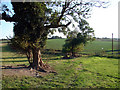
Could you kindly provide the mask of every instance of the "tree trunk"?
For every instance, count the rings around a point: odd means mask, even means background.
[[[72,57],[75,57],[74,46],[73,45],[71,50],[72,52]]]
[[[30,50],[28,50],[26,54],[26,55],[28,59],[29,65],[30,63],[29,67],[32,67],[33,62],[32,55],[32,51]]]
[[[75,57],[76,56],[74,51],[73,53],[72,51],[72,57]]]
[[[34,48],[32,54],[33,52],[33,68],[37,70],[41,69],[39,68],[43,66],[43,61],[42,61],[40,49]]]

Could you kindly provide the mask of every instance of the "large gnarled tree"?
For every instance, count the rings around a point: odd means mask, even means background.
[[[73,20],[77,23],[79,23],[80,20],[84,18],[88,18],[90,15],[91,8],[94,6],[99,7],[103,6],[106,2],[98,1],[99,0],[91,2],[86,0],[65,0],[60,1],[60,0],[53,2],[27,2],[23,1],[25,2],[12,2],[11,1],[13,8],[15,14],[12,16],[6,13],[10,10],[6,7],[8,6],[3,5],[2,14],[2,19],[8,22],[14,22],[14,37],[11,41],[13,44],[14,45],[20,49],[24,50],[28,58],[30,64],[32,68],[38,69],[42,68],[44,64],[43,63],[41,57],[41,51],[40,51],[45,45],[45,41],[46,43],[47,36],[50,32],[54,32],[54,29],[52,28],[57,28],[59,32],[64,32],[62,33],[66,34],[71,30],[67,27],[71,24],[74,26]]]

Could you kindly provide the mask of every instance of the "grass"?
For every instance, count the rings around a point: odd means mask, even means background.
[[[85,48],[83,52],[86,53],[90,54],[91,53],[96,53],[104,51],[112,50],[112,42],[110,41],[101,41],[98,40],[94,41],[86,45]],[[118,42],[114,41],[114,50],[117,50],[118,48]],[[94,47],[94,48],[93,49],[93,47]],[[102,48],[103,48],[103,49],[102,50]]]
[[[55,68],[55,69],[58,73],[57,75],[51,74],[47,76],[41,77],[43,78],[29,77],[19,77],[15,76],[11,77],[6,76],[4,77],[3,75],[3,82],[2,80],[3,86],[4,89],[5,87],[12,88],[48,88],[58,88],[56,87],[65,88],[101,88],[118,88],[118,83],[120,79],[118,77],[118,67],[117,69],[118,60],[116,59],[112,59],[96,57],[82,57],[80,58],[73,59],[67,60],[62,59],[60,60],[51,60],[48,62],[49,64],[50,65]]]
[[[2,76],[2,88],[119,88],[119,85],[120,77],[118,77],[118,59],[112,58],[103,57],[89,56],[85,56],[77,58],[71,59],[62,59],[62,56],[60,55],[46,54],[43,55],[43,60],[48,62],[48,64],[56,70],[58,74],[56,75],[55,75],[52,73],[46,76],[42,77],[35,77],[21,76],[23,77],[17,76]],[[22,56],[17,54],[11,50],[10,49],[7,45],[5,45],[0,47],[3,47],[2,56],[1,60],[0,58],[0,63],[2,60],[2,64],[5,65],[11,65],[24,64],[28,65],[28,63],[27,59],[24,55]],[[56,42],[57,46],[56,47],[52,45],[53,41],[55,44],[55,41],[59,41],[60,45],[58,49],[62,48],[60,47],[63,43],[64,39],[59,40],[61,41],[57,40],[49,41],[48,43],[49,48],[54,49],[54,48],[57,49],[58,45]],[[102,44],[107,45],[111,43],[105,41],[106,43],[106,44],[99,41],[93,41],[94,45],[90,45],[92,46],[96,46],[101,43],[101,45],[102,47]],[[99,47],[96,47],[96,51],[99,50],[100,45]],[[105,46],[107,49],[105,50],[109,50],[110,46],[107,47]],[[89,50],[92,48],[88,48]],[[51,41],[51,45],[50,43]]]
[[[84,46],[84,51],[82,53],[92,54],[95,53],[99,53],[105,51],[112,50],[112,44],[111,40],[95,40],[95,41],[87,43],[85,47]],[[46,48],[49,49],[53,49],[62,50],[62,46],[64,45],[65,41],[65,39],[48,39],[47,41]],[[114,50],[118,50],[118,42],[116,41],[114,41]]]
[[[62,50],[62,47],[65,42],[65,39],[48,39],[47,42],[46,47],[47,49],[51,49]]]
[[[24,64],[28,64],[27,59],[25,55],[22,55],[18,54],[12,50],[10,48],[7,44],[8,43],[4,44],[2,44],[4,45],[0,47],[2,47],[2,51],[0,51],[0,54],[2,54],[2,58],[0,58],[0,62],[2,62],[2,65],[11,65]]]

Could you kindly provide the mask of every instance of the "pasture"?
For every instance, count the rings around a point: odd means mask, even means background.
[[[97,54],[102,54],[100,53],[110,55],[112,54],[112,50],[111,52],[112,48],[112,40],[110,39],[99,39],[92,42],[88,42],[84,47],[84,50],[81,52],[79,53],[88,54],[94,54],[92,55]],[[49,39],[47,42],[46,48],[49,49],[58,50],[62,50],[62,46],[64,45],[65,41],[65,39]],[[113,40],[115,41],[113,43],[114,54],[115,56],[117,52],[118,54],[119,49],[118,51],[118,41]]]
[[[20,75],[15,73],[22,73],[23,72],[21,68],[15,68],[9,69],[11,68],[2,69],[2,88],[119,88],[119,84],[120,78],[118,75],[118,59],[114,58],[103,57],[99,56],[99,57],[94,55],[97,54],[99,54],[112,55],[111,52],[111,41],[104,41],[99,40],[95,41],[86,45],[84,51],[79,53],[85,54],[89,54],[88,55],[84,55],[81,57],[76,58],[72,59],[62,59],[62,55],[56,54],[50,54],[46,53],[42,54],[43,61],[47,63],[56,71],[57,71],[57,74],[51,73],[47,74],[40,72],[41,76],[40,77],[34,76],[29,76],[25,71],[26,75]],[[28,63],[27,59],[25,55],[16,54],[16,52],[10,49],[10,48],[6,43],[2,43],[0,46],[1,49],[2,47],[2,51],[0,53],[2,54],[2,58],[0,58],[0,62],[2,62],[2,65],[11,65],[15,66],[23,64],[28,65]],[[46,48],[49,49],[51,49],[51,52],[55,50],[61,50],[64,43],[65,39],[49,39],[47,42]],[[115,53],[118,51],[118,41],[117,43],[115,40],[114,45],[114,50],[117,50],[117,51],[113,54],[117,56],[119,55]],[[12,74],[11,74],[13,70],[15,72]],[[8,71],[7,73],[5,72]]]

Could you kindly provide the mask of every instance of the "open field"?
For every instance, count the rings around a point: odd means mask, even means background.
[[[111,39],[106,39],[108,40],[104,39],[98,39],[100,40],[96,40],[92,42],[87,43],[85,47],[84,46],[84,51],[83,51],[79,53],[92,54],[101,54],[99,53],[110,54],[111,56],[112,52],[111,49],[112,51],[112,44]],[[65,39],[48,39],[46,47],[48,49],[53,49],[62,50],[62,46],[63,46],[65,42],[64,43]],[[118,41],[114,41],[113,44],[114,48],[113,46],[114,52],[114,54],[118,53]]]
[[[86,44],[84,52],[85,50],[86,52],[89,51],[91,52],[96,51],[102,50],[103,47],[103,50],[111,50],[112,48],[112,41],[110,40],[96,40],[92,42],[90,42],[87,44]],[[65,39],[48,39],[47,42],[46,48],[51,49],[57,49],[61,50],[64,43],[65,43]],[[115,50],[118,49],[118,42],[116,41],[114,41],[114,48]]]
[[[9,73],[6,75],[5,71],[13,70],[15,69],[3,69],[2,78],[2,88],[119,88],[119,83],[120,79],[118,76],[118,59],[112,58],[103,57],[89,56],[83,55],[82,57],[71,59],[62,59],[62,57],[61,55],[51,54],[43,54],[43,61],[46,62],[57,71],[57,74],[51,73],[44,75],[40,77],[34,76],[30,76],[8,75]],[[2,65],[12,65],[16,66],[20,64],[23,64],[28,65],[28,63],[27,58],[23,55],[15,54],[17,53],[10,49],[8,45],[3,43],[0,47],[1,48],[2,46],[2,54],[2,58],[0,58],[0,62],[2,62]],[[86,47],[83,53],[85,52],[90,53],[94,52],[92,51],[99,52],[100,52],[101,48],[103,48],[106,50],[111,50],[111,42],[103,41],[94,41],[93,43],[89,44]],[[47,48],[50,49],[60,49],[64,42],[64,39],[56,40],[57,39],[49,39],[47,43]],[[114,42],[114,48],[116,51],[117,47],[117,42]],[[20,73],[18,68],[17,74],[18,73]]]

